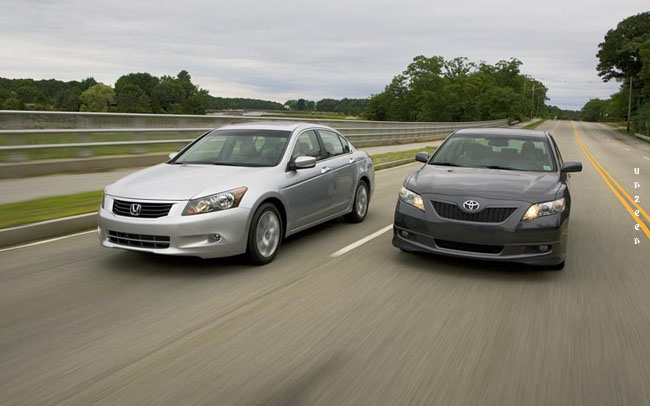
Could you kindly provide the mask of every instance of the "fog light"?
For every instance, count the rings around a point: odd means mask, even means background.
[[[539,247],[539,251],[542,252],[548,252],[550,248],[550,246],[548,245],[540,245]]]
[[[220,234],[212,234],[208,236],[208,241],[213,243],[215,242],[219,242],[222,238]]]
[[[409,237],[409,233],[406,231],[402,230],[401,232],[401,236],[405,238],[408,238]]]

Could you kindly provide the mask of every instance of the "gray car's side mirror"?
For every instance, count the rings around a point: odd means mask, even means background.
[[[168,155],[170,159],[174,159],[178,154],[177,152],[171,152],[173,153],[169,153],[169,155]]]
[[[564,172],[581,172],[582,170],[582,163],[580,162],[565,162],[562,167],[561,171]]]
[[[429,158],[429,154],[426,152],[418,152],[416,155],[415,160],[419,162],[426,163],[428,162]]]
[[[299,156],[295,158],[294,163],[293,165],[295,169],[303,169],[312,168],[316,166],[317,161],[316,157],[306,156]]]

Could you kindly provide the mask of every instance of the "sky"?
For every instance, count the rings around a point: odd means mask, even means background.
[[[439,56],[449,59],[460,56],[490,63],[515,57],[523,62],[522,72],[543,81],[549,90],[547,103],[570,109],[579,109],[591,98],[606,98],[619,88],[616,82],[603,83],[596,72],[598,46],[605,34],[624,18],[650,9],[647,0],[565,0],[525,1],[351,0],[347,1],[269,0],[250,1],[192,0],[179,1],[157,0],[0,0],[0,77],[75,80],[91,76],[101,82],[112,85],[121,74],[133,72],[174,75],[182,69],[189,71],[194,82],[214,96],[259,98],[282,102],[299,98],[318,100],[323,98],[366,97],[378,93],[418,55]]]

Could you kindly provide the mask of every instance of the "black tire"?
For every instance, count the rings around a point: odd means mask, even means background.
[[[547,269],[553,271],[560,271],[564,269],[565,265],[565,261],[562,261],[561,263],[554,265],[548,266]]]
[[[263,203],[256,211],[251,222],[248,235],[248,239],[246,255],[251,263],[255,265],[264,265],[271,262],[278,253],[283,237],[282,218],[279,211],[276,206],[270,203]],[[270,252],[264,252],[264,246],[258,245],[258,235],[260,231],[260,220],[264,217],[265,220],[269,219],[273,215],[277,221],[277,242],[274,249],[269,247]],[[268,220],[272,222],[274,220]]]
[[[358,223],[363,222],[368,212],[370,196],[368,185],[362,180],[357,187],[355,191],[353,206],[351,212],[345,215],[345,220],[352,223]],[[363,209],[357,205],[361,204],[365,206]]]

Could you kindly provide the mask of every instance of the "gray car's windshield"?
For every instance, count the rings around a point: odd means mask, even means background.
[[[439,149],[429,163],[435,165],[470,167],[482,167],[496,169],[551,172],[555,170],[555,164],[546,140],[538,138],[496,135],[474,134],[455,134],[448,139]]]
[[[170,162],[176,164],[205,164],[239,166],[276,166],[281,159],[291,132],[291,131],[238,129],[239,130],[215,130],[203,137],[180,155]]]

